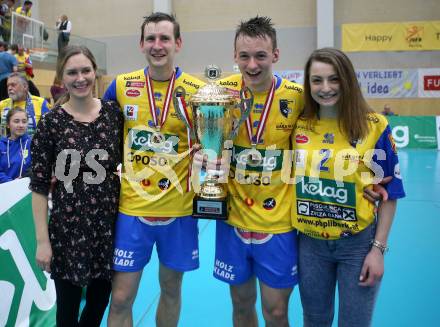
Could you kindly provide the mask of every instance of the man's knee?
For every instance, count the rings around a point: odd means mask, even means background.
[[[133,294],[125,289],[119,288],[121,289],[113,289],[112,291],[110,309],[115,313],[128,311],[131,310],[135,297],[135,294]]]
[[[278,303],[273,305],[267,306],[263,306],[263,315],[266,321],[280,322],[287,322],[288,320],[288,306],[284,303]]]
[[[256,291],[251,290],[249,289],[245,291],[243,290],[238,290],[233,287],[231,290],[231,296],[233,305],[235,310],[242,311],[247,311],[252,309],[253,310],[255,306],[257,295]]]
[[[181,287],[182,283],[183,273],[177,272],[174,272],[170,273],[165,274],[167,275],[162,275],[159,281],[162,295],[163,295],[169,298],[179,298],[181,293]]]

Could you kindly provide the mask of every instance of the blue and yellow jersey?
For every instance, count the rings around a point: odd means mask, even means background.
[[[119,211],[125,214],[135,216],[164,217],[178,217],[190,215],[192,211],[192,200],[194,195],[190,186],[189,173],[190,157],[189,152],[190,148],[188,131],[185,124],[177,116],[174,108],[173,101],[171,101],[167,119],[160,131],[165,139],[159,146],[154,142],[154,124],[149,104],[146,85],[146,68],[129,73],[120,75],[111,83],[104,96],[105,100],[114,100],[118,102],[124,114],[124,157]],[[174,88],[180,86],[186,90],[186,102],[204,83],[177,68]],[[169,81],[161,82],[153,80],[153,86],[157,117],[161,117],[166,94]],[[188,107],[188,114],[192,120],[191,112]]]
[[[253,165],[245,164],[251,145],[245,124],[240,127],[238,134],[233,143],[231,166],[229,173],[228,189],[229,195],[229,217],[227,222],[234,226],[258,232],[273,233],[282,233],[292,230],[290,214],[291,208],[292,186],[283,182],[281,178],[281,172],[285,150],[291,150],[291,135],[298,117],[303,109],[303,90],[301,86],[275,76],[275,89],[273,101],[262,137],[256,148],[260,153],[263,160],[259,165]],[[251,112],[252,134],[255,135],[259,121],[261,117],[268,92],[254,93],[254,100]],[[242,78],[239,73],[219,81],[220,85],[237,92],[241,89]]]
[[[295,180],[292,210],[292,223],[295,228],[309,236],[321,239],[337,239],[360,232],[375,220],[374,205],[363,197],[363,190],[384,177],[393,176],[392,181],[385,186],[390,199],[397,199],[405,196],[401,179],[396,147],[392,137],[390,128],[385,117],[380,114],[368,114],[369,130],[367,138],[350,143],[340,130],[336,119],[320,119],[310,128],[305,120],[299,120],[293,135]]]
[[[32,95],[31,99],[33,106],[33,115],[28,111],[28,127],[27,134],[32,135],[35,133],[36,127],[42,115],[48,112],[50,107],[46,99]],[[6,116],[8,112],[13,105],[14,108],[19,107],[26,110],[26,101],[19,101],[13,103],[11,99],[9,98],[0,102],[1,132],[1,136],[6,136]]]
[[[31,10],[29,10],[26,12],[24,7],[22,6],[19,7],[18,6],[15,12],[23,16],[30,17],[32,16]]]

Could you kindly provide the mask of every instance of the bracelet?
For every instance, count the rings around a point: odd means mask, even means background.
[[[378,248],[381,252],[383,256],[389,249],[390,248],[386,245],[375,239],[371,241],[372,246]]]

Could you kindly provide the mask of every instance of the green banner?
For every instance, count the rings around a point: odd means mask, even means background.
[[[436,116],[387,116],[391,128],[393,137],[398,148],[414,148],[437,149],[438,145],[436,126]]]
[[[0,326],[29,326],[42,327],[55,326],[56,302],[56,297],[54,285],[48,274],[42,272],[35,263],[35,254],[36,250],[35,231],[32,213],[31,195],[28,190],[28,179],[22,179],[0,185],[0,194],[2,194],[2,202],[0,206],[0,296]],[[25,196],[13,196],[18,194]]]

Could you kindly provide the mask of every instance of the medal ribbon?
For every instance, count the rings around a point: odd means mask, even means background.
[[[265,101],[264,107],[257,129],[255,136],[252,135],[252,128],[253,124],[251,120],[251,115],[250,113],[246,121],[246,127],[249,139],[252,146],[256,147],[259,143],[263,134],[265,127],[270,111],[274,96],[275,86],[275,80],[273,77],[271,87]]]
[[[163,107],[163,111],[161,117],[160,125],[159,126],[158,118],[156,114],[156,105],[154,95],[153,85],[152,80],[148,72],[146,78],[146,85],[150,112],[155,126],[156,130],[160,131],[161,127],[165,124],[169,110],[172,94],[174,88],[175,76],[175,70],[172,75],[166,92],[165,99]]]

